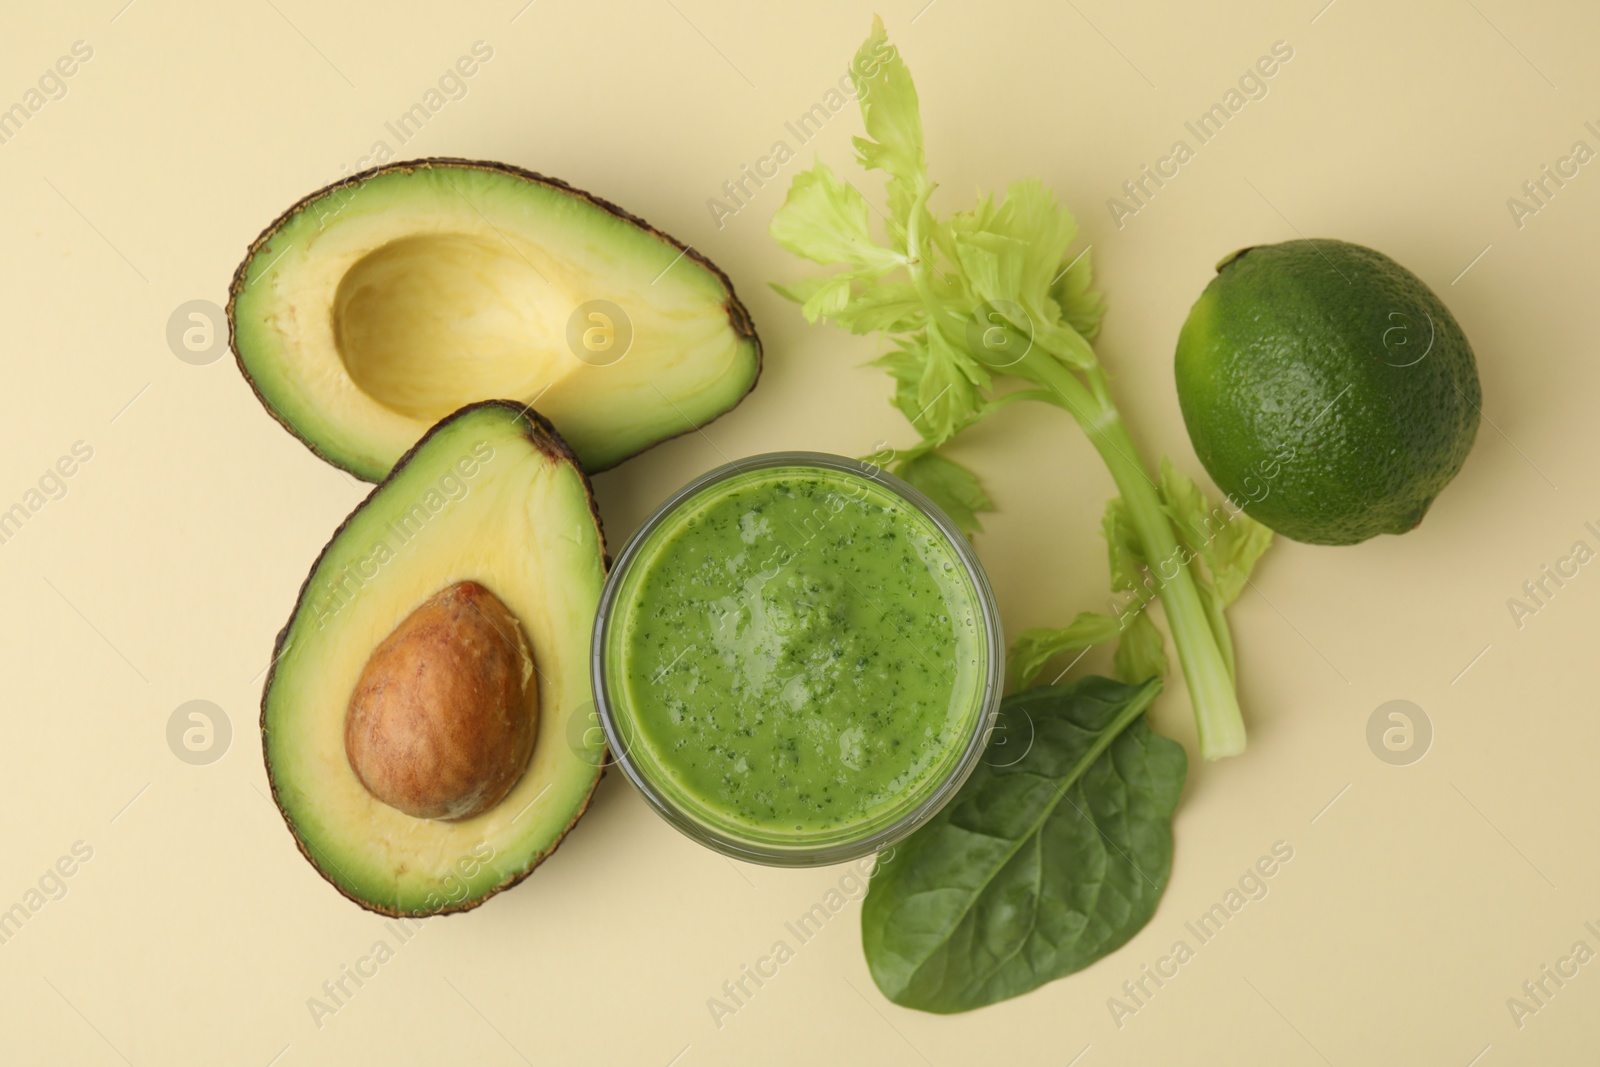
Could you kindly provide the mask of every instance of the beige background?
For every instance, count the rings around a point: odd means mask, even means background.
[[[1587,567],[1519,631],[1505,602],[1600,520],[1594,322],[1600,170],[1589,165],[1518,229],[1505,202],[1600,120],[1592,8],[1489,0],[1244,2],[1208,5],[900,3],[881,8],[919,83],[939,209],[965,207],[973,189],[1038,174],[1076,209],[1112,307],[1100,348],[1140,445],[1199,476],[1177,409],[1169,363],[1181,319],[1224,252],[1301,233],[1358,240],[1393,254],[1443,294],[1478,349],[1487,420],[1465,469],[1416,533],[1337,550],[1279,543],[1233,614],[1251,745],[1243,759],[1194,768],[1177,820],[1176,872],[1156,918],[1129,946],[1086,971],[1002,1006],[942,1019],[890,1006],[870,983],[852,904],[719,1030],[705,1005],[844,873],[739,867],[678,837],[614,774],[561,853],[524,885],[464,917],[432,921],[319,1029],[305,1002],[384,934],[380,921],[338,897],[297,854],[266,793],[254,728],[262,667],[311,558],[364,489],[316,459],[262,413],[229,359],[189,366],[167,347],[167,318],[186,300],[219,302],[244,246],[281,208],[389,143],[397,156],[456,154],[523,164],[613,199],[710,255],[736,280],[768,349],[761,386],[735,413],[597,480],[613,548],[666,493],[723,458],[788,447],[865,453],[878,437],[909,441],[867,340],[808,325],[766,285],[803,272],[764,232],[789,177],[815,153],[845,167],[858,115],[841,113],[772,186],[718,230],[704,202],[827,91],[869,28],[871,8],[842,2],[776,6],[708,0],[362,5],[97,0],[10,13],[0,43],[0,107],[10,104],[79,39],[94,55],[0,152],[0,308],[6,342],[0,506],[10,506],[80,439],[94,455],[0,552],[6,709],[0,755],[0,909],[18,901],[80,840],[94,855],[0,952],[0,1058],[8,1063],[155,1064],[969,1064],[1573,1064],[1594,1062],[1600,963],[1591,963],[1519,1030],[1505,1001],[1600,923],[1595,650],[1600,578]],[[1098,517],[1112,483],[1074,426],[1056,411],[1014,409],[959,443],[1002,507],[978,540],[1011,630],[1064,620],[1106,596]],[[1295,55],[1231,124],[1120,230],[1104,204],[1280,39]],[[1224,931],[1119,1030],[1106,1004],[1280,839],[1295,857]],[[1395,768],[1368,751],[1364,726],[1379,703],[1414,700],[1437,731],[1425,760]],[[209,767],[180,763],[164,740],[168,716],[189,699],[216,701],[233,723],[232,747]],[[480,38],[495,56],[408,146],[384,129]],[[1155,719],[1194,751],[1187,701],[1175,683]]]

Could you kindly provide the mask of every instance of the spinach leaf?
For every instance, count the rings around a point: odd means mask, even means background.
[[[1162,686],[1158,678],[1133,687],[1091,675],[1064,686],[1041,686],[1006,698],[982,762],[958,794],[936,817],[880,859],[862,909],[864,951],[874,980],[890,1001],[938,1014],[964,1011],[1006,999],[1083,968],[1127,942],[1151,917],[1170,876],[1173,846],[1170,822],[1187,774],[1183,746],[1150,731],[1142,716]]]

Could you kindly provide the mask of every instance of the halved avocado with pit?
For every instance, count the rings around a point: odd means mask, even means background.
[[[393,916],[419,916],[466,910],[520,880],[553,851],[586,808],[605,765],[603,736],[587,726],[592,712],[588,640],[607,565],[603,535],[586,476],[564,442],[539,415],[506,401],[470,405],[433,427],[338,529],[313,566],[277,644],[263,697],[261,728],[272,793],[302,852],[329,882],[365,908]]]
[[[378,481],[433,423],[467,403],[498,397],[538,405],[591,473],[604,470],[665,439],[699,428],[736,405],[754,387],[762,361],[759,339],[727,276],[703,256],[607,201],[553,179],[507,165],[454,159],[426,159],[381,166],[322,189],[294,205],[258,237],[233,278],[228,309],[231,343],[241,370],[271,414],[323,458],[368,481]]]

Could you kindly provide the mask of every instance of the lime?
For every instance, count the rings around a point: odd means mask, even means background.
[[[1196,453],[1217,485],[1254,518],[1289,538],[1310,543],[1351,545],[1381,533],[1404,533],[1418,524],[1439,492],[1460,471],[1477,433],[1481,395],[1474,356],[1465,336],[1443,303],[1420,279],[1388,256],[1356,244],[1316,238],[1248,248],[1225,258],[1193,307],[1181,331],[1176,352],[1176,383],[1183,416]]]

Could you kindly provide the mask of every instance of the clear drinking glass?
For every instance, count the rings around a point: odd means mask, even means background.
[[[657,812],[686,835],[719,852],[750,862],[779,866],[811,866],[837,863],[874,853],[913,832],[949,801],[977,764],[999,705],[1005,668],[1002,630],[991,587],[968,540],[936,505],[909,484],[873,465],[833,454],[782,451],[735,461],[695,479],[664,502],[629,540],[611,569],[600,600],[592,641],[592,676],[597,713],[615,761]],[[952,696],[950,738],[930,769],[882,807],[853,821],[823,829],[803,830],[736,820],[712,808],[673,776],[670,753],[658,751],[640,730],[623,669],[626,621],[652,559],[663,543],[692,526],[700,507],[746,482],[752,484],[788,475],[817,477],[907,506],[907,519],[947,550],[955,581],[967,597],[977,629],[972,647],[977,659],[965,686]]]

